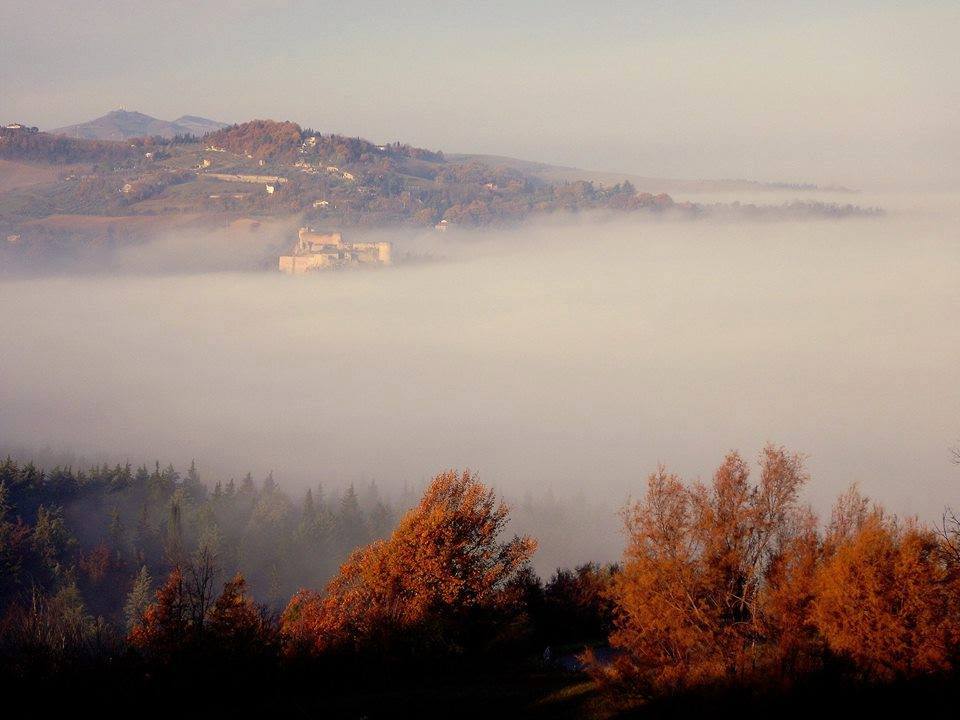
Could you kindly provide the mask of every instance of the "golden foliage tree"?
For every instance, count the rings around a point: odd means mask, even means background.
[[[500,540],[508,519],[508,508],[470,472],[447,471],[435,477],[418,505],[404,516],[391,536],[354,552],[322,594],[303,589],[293,597],[282,617],[282,631],[289,645],[316,652],[332,649],[387,649],[400,640],[415,645],[457,647],[468,614],[493,610],[506,599],[505,589],[511,578],[525,565],[537,546],[528,536]]]
[[[940,537],[914,523],[902,523],[888,516],[879,507],[866,512],[866,501],[851,493],[840,500],[826,542],[827,556],[816,574],[812,618],[831,651],[853,661],[856,668],[868,678],[888,680],[951,669],[960,634],[960,618],[957,613],[956,588],[950,555],[943,552]]]
[[[797,502],[798,492],[807,479],[801,458],[769,445],[762,454],[760,483],[751,484],[747,465],[736,452],[728,455],[708,486],[698,483],[689,486],[662,468],[650,477],[646,498],[625,508],[624,517],[628,540],[622,572],[613,579],[612,597],[616,605],[615,628],[609,641],[622,652],[610,675],[648,690],[678,688],[720,680],[738,679],[753,671],[764,657],[766,631],[764,615],[766,581],[787,546],[794,542],[805,522],[805,513]]]
[[[270,643],[270,627],[261,609],[248,594],[246,582],[243,576],[238,573],[224,585],[224,589],[211,608],[207,620],[207,631],[221,651],[234,652],[252,652],[264,647]]]
[[[812,606],[815,595],[815,576],[822,558],[822,544],[815,517],[810,511],[800,512],[771,560],[760,597],[760,606],[769,661],[766,665],[770,674],[778,672],[782,679],[796,678],[800,673],[819,669],[823,658],[824,645],[812,619]]]

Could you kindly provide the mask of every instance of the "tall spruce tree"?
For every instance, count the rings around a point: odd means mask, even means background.
[[[124,614],[126,622],[126,627],[128,632],[141,621],[144,610],[148,607],[151,601],[151,592],[152,580],[148,568],[143,565],[134,580],[131,590],[127,596],[124,608]]]

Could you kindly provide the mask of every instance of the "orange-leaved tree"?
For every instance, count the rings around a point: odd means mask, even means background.
[[[195,560],[174,567],[163,584],[156,592],[155,600],[134,618],[129,637],[130,643],[155,660],[163,661],[202,649],[223,654],[255,655],[268,648],[273,638],[272,629],[263,609],[247,596],[245,579],[239,574],[225,584],[222,594],[214,600],[214,581],[217,573],[211,554],[202,550]]]
[[[403,646],[406,650],[459,651],[471,630],[483,626],[466,621],[495,614],[505,601],[507,584],[527,562],[537,546],[528,536],[500,539],[508,520],[508,508],[469,471],[447,471],[434,478],[419,504],[405,515],[389,538],[355,551],[322,593],[302,590],[294,596],[283,614],[281,628],[289,647],[314,652],[330,650],[373,650],[388,652]]]
[[[154,602],[146,607],[139,618],[135,619],[129,635],[129,641],[134,646],[157,657],[169,657],[187,643],[194,639],[191,626],[189,606],[190,602],[181,567],[174,567],[161,587],[157,590]]]
[[[613,666],[600,670],[605,678],[625,682],[642,691],[658,691],[739,678],[754,672],[768,654],[764,602],[768,578],[782,553],[807,524],[807,513],[798,503],[798,493],[807,478],[801,457],[769,445],[762,454],[760,482],[751,484],[747,465],[736,452],[727,456],[709,484],[688,485],[662,468],[650,477],[645,499],[627,506],[623,514],[628,537],[622,572],[614,577],[611,593],[615,606],[615,628],[609,641],[621,653]]]
[[[263,650],[270,646],[273,638],[272,628],[265,614],[263,607],[257,604],[248,593],[245,578],[238,572],[231,580],[225,583],[223,591],[214,603],[209,613],[206,625],[209,635],[217,645],[219,650],[226,653],[244,653],[248,654]]]
[[[840,499],[825,542],[825,558],[816,575],[812,617],[829,648],[836,654],[848,658],[862,675],[871,679],[887,680],[951,670],[960,646],[960,622],[954,557],[944,551],[941,537],[914,522],[901,522],[878,507],[867,510],[867,502],[854,491]]]
[[[817,670],[821,667],[824,656],[824,643],[812,619],[812,607],[815,594],[815,577],[823,555],[821,538],[815,515],[807,510],[796,514],[792,520],[792,526],[785,534],[771,560],[760,596],[760,609],[768,656],[764,664],[770,677],[789,681],[803,673]]]

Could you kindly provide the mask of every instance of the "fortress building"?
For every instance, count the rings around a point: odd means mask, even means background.
[[[300,274],[320,270],[362,266],[391,265],[391,242],[369,242],[347,243],[343,242],[341,233],[318,233],[309,228],[300,228],[298,235],[298,240],[292,254],[279,257],[279,270],[287,274]]]

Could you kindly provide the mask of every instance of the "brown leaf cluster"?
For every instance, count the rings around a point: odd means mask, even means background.
[[[942,537],[914,523],[898,523],[853,490],[839,498],[827,530],[821,531],[811,511],[798,502],[798,493],[808,478],[801,457],[769,445],[760,457],[760,482],[751,482],[747,465],[736,453],[729,454],[708,484],[689,484],[661,469],[650,477],[646,498],[627,507],[624,513],[628,539],[622,572],[615,577],[611,592],[616,608],[611,644],[621,653],[614,664],[594,670],[601,679],[630,685],[646,693],[759,680],[789,682],[804,673],[822,668],[829,658],[841,659],[863,678],[885,680],[951,670],[960,647],[960,609],[957,604],[957,566]]]
[[[401,640],[432,645],[456,643],[459,619],[475,611],[492,610],[508,596],[504,592],[508,582],[533,554],[537,543],[526,537],[500,538],[508,519],[508,509],[470,472],[447,471],[434,478],[418,506],[407,513],[389,538],[355,551],[323,593],[303,589],[291,601],[282,618],[282,632],[290,645],[315,652],[333,649],[386,649]]]

